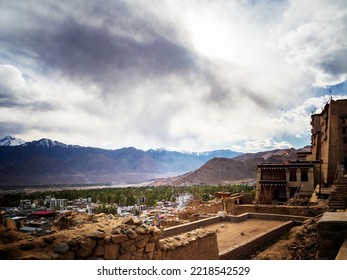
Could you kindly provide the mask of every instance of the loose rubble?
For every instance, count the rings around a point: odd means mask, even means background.
[[[313,218],[306,221],[303,225],[297,226],[293,228],[289,231],[288,235],[282,236],[280,240],[271,246],[252,256],[251,258],[259,260],[263,259],[272,260],[316,260],[317,256],[317,219]]]

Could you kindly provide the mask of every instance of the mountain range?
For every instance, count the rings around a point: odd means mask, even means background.
[[[112,150],[74,145],[70,145],[44,138],[39,140],[29,142],[9,136],[0,140],[0,185],[30,185],[53,184],[91,184],[114,183],[137,183],[194,171],[215,157],[232,158],[242,154],[229,150],[219,150],[204,152],[186,152],[170,151],[162,149],[152,149],[145,151],[130,147]]]

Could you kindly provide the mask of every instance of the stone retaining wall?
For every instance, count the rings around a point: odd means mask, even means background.
[[[326,259],[331,260],[335,259],[344,241],[347,237],[347,212],[326,212],[319,221],[317,226],[318,232],[318,237],[317,246],[318,250],[317,259]]]

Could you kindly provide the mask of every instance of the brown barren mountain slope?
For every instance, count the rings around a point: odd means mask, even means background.
[[[198,169],[194,171],[179,176],[155,181],[154,185],[171,185],[175,186],[192,185],[222,185],[238,183],[254,182],[256,179],[256,168],[258,164],[265,163],[281,163],[297,159],[297,150],[293,148],[289,149],[282,149],[252,154],[244,154],[231,159],[223,158],[214,158],[209,161]]]

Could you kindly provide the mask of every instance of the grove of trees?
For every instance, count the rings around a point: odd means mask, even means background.
[[[43,199],[47,196],[58,198],[65,198],[69,200],[72,200],[80,198],[91,198],[93,202],[97,202],[105,204],[116,204],[119,206],[128,206],[136,204],[146,204],[148,207],[155,206],[158,201],[165,200],[172,201],[175,196],[180,193],[189,193],[193,195],[195,199],[198,199],[206,201],[214,197],[214,192],[222,191],[234,193],[243,192],[253,192],[254,188],[247,185],[206,186],[193,186],[177,187],[165,186],[155,187],[151,186],[143,187],[127,187],[119,188],[115,187],[99,188],[74,189],[73,186],[69,189],[57,190],[46,190],[42,187],[40,191],[27,193],[23,192],[13,193],[8,193],[0,194],[0,207],[18,207],[21,199],[27,199],[36,200]]]

